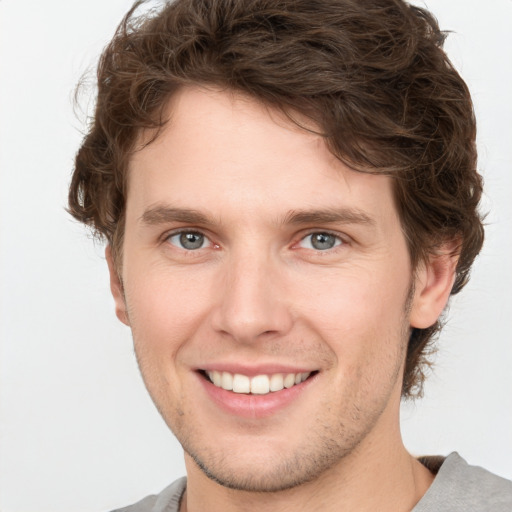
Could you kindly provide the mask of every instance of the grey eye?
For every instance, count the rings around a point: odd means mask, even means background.
[[[302,239],[300,245],[305,248],[317,250],[322,251],[331,249],[341,244],[342,242],[340,238],[335,235],[329,233],[323,232],[316,232],[309,235]]]
[[[204,247],[207,242],[206,238],[203,234],[195,232],[183,232],[175,234],[169,237],[169,242],[174,245],[181,248],[188,250],[196,250]]]

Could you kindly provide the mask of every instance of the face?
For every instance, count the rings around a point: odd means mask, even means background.
[[[391,178],[352,171],[331,155],[320,137],[298,128],[279,114],[246,97],[210,89],[187,89],[180,91],[170,103],[170,121],[157,140],[135,153],[130,164],[121,285],[112,270],[112,285],[119,317],[132,328],[136,354],[145,383],[161,414],[184,447],[189,459],[210,477],[227,486],[247,490],[278,490],[298,485],[340,465],[357,450],[390,436],[397,423],[404,355],[411,322],[420,301],[410,290],[426,282],[413,283],[407,247],[393,200]]]

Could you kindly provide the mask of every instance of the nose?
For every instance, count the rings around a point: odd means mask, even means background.
[[[292,316],[286,294],[285,278],[277,260],[273,262],[271,256],[267,255],[260,256],[246,253],[232,258],[227,264],[219,284],[219,300],[212,317],[213,326],[215,330],[231,337],[239,343],[253,343],[264,338],[273,338],[285,335],[292,327]]]

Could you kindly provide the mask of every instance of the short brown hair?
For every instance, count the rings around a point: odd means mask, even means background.
[[[98,93],[94,119],[77,155],[69,196],[69,212],[111,243],[117,261],[121,259],[126,193],[126,166],[142,128],[162,128],[164,107],[175,90],[186,85],[213,85],[247,94],[266,104],[283,110],[290,118],[297,111],[313,119],[334,155],[357,171],[386,174],[393,177],[396,200],[413,266],[436,251],[444,240],[457,240],[459,257],[453,293],[457,293],[467,282],[469,270],[483,243],[483,228],[478,206],[482,190],[481,178],[476,170],[475,121],[469,90],[442,50],[445,35],[430,12],[398,0],[178,0],[164,3],[161,9],[137,17],[136,12],[143,0],[136,3],[123,20],[101,58],[98,68]],[[420,394],[432,339],[439,328],[439,322],[427,329],[413,329],[409,343],[402,396]]]

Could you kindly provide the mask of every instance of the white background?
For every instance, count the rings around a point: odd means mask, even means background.
[[[73,113],[73,89],[82,73],[95,65],[97,56],[131,2],[126,0],[89,0],[85,2],[0,0],[0,379],[0,509],[4,512],[78,512],[107,510],[136,501],[148,493],[156,492],[184,473],[181,450],[148,399],[135,365],[129,331],[116,321],[108,288],[108,278],[101,245],[95,245],[64,211],[68,182],[84,123]],[[471,462],[512,479],[512,264],[512,104],[509,93],[512,82],[512,1],[428,0],[429,7],[438,15],[442,28],[453,30],[447,50],[472,89],[479,125],[480,164],[488,188],[484,208],[489,210],[486,247],[476,263],[471,284],[452,304],[448,325],[442,337],[435,372],[428,382],[424,400],[404,408],[403,427],[407,447],[415,454],[445,454],[455,449]]]

